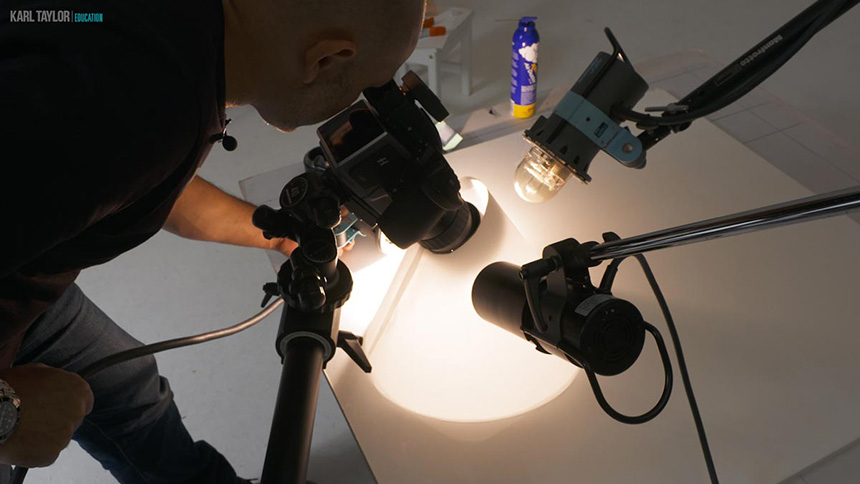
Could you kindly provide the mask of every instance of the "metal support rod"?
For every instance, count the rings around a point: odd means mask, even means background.
[[[804,34],[804,32],[814,24],[816,19],[828,10],[833,4],[832,0],[817,0],[817,1],[739,57],[733,62],[696,88],[677,103],[689,106],[689,110],[697,109],[718,100],[741,86],[759,71],[763,63],[778,57],[790,48],[791,44]],[[858,4],[860,0],[851,0],[846,2],[835,11],[832,17],[828,19],[818,28],[817,33]]]
[[[286,348],[282,373],[263,471],[261,484],[306,484],[307,468],[310,451],[315,415],[316,406],[324,358],[324,349],[321,343],[313,339],[300,337],[289,342]]]
[[[600,244],[592,248],[590,256],[593,261],[600,261],[635,255],[655,250],[740,234],[834,216],[846,214],[850,211],[860,209],[860,186],[842,190],[730,215]]]

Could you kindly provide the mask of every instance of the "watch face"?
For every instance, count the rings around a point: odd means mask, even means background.
[[[11,432],[16,426],[18,418],[18,411],[15,405],[9,401],[0,401],[0,435],[5,435]]]

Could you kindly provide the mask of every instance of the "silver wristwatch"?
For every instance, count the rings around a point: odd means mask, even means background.
[[[12,434],[17,427],[20,417],[20,400],[18,396],[5,380],[0,379],[0,445],[4,444]]]

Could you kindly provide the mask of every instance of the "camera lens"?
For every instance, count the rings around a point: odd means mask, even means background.
[[[452,252],[463,245],[476,231],[480,223],[480,214],[476,207],[470,203],[464,201],[457,210],[446,212],[429,233],[427,238],[420,241],[420,245],[432,252],[441,254]]]

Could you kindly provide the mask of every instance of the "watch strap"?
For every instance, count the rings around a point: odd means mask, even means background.
[[[7,396],[13,396],[17,398],[17,395],[10,385],[4,380],[0,378],[0,397]]]
[[[18,411],[18,419],[20,419],[20,399],[12,387],[4,380],[0,378],[0,402],[7,401],[13,404]],[[12,434],[17,426],[17,421],[16,424],[11,430],[0,435],[0,445],[4,444]]]

